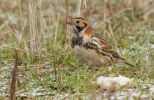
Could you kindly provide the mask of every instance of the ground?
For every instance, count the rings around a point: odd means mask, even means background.
[[[77,99],[86,99],[96,97],[99,99],[98,92],[99,88],[96,82],[97,77],[102,76],[117,76],[121,75],[133,79],[133,82],[117,90],[117,92],[124,92],[133,89],[137,95],[133,96],[134,100],[140,98],[142,94],[146,95],[146,98],[152,98],[153,93],[149,90],[154,84],[154,14],[149,12],[154,6],[148,6],[149,8],[144,7],[149,10],[145,11],[138,5],[127,4],[127,0],[114,0],[110,1],[108,0],[104,1],[98,0],[80,0],[84,2],[77,1],[57,0],[53,1],[47,0],[46,1],[40,0],[37,1],[33,0],[9,0],[11,1],[1,0],[0,3],[0,73],[0,98],[5,100],[9,94],[11,83],[12,72],[14,64],[14,49],[17,49],[19,57],[16,93],[18,99],[22,98],[29,99],[59,99],[57,98],[68,99],[73,97]],[[110,66],[98,68],[90,68],[85,63],[80,61],[70,50],[69,40],[72,33],[71,28],[65,24],[65,11],[69,11],[71,15],[77,16],[76,13],[78,13],[89,20],[96,31],[102,33],[102,36],[112,43],[113,47],[116,48],[119,54],[132,63],[136,65],[136,67],[129,66],[124,64],[113,64]],[[127,94],[130,95],[129,91]]]

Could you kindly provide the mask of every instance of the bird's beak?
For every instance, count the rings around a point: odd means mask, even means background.
[[[66,24],[73,25],[71,18],[70,20],[69,18],[66,22]]]
[[[73,25],[72,21],[74,17],[68,14],[70,13],[66,12],[65,13],[65,23],[71,25]]]
[[[66,19],[66,24],[73,25],[73,17],[72,16],[68,16]]]
[[[70,22],[66,21],[66,24],[71,25],[73,25],[72,22]]]

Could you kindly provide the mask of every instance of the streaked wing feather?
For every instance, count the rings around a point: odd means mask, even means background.
[[[102,37],[99,33],[94,33],[96,34],[93,34],[92,38],[95,39],[95,42],[92,43],[97,46],[97,51],[98,51],[102,54],[103,54],[117,58],[120,58],[122,60],[123,59],[112,47],[107,41],[103,38]]]

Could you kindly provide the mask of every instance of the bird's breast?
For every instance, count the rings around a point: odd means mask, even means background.
[[[87,49],[81,46],[76,45],[76,46],[73,47],[75,48],[72,48],[73,53],[83,62],[84,62],[90,66],[97,66],[95,67],[105,66],[111,64],[111,59],[109,57],[101,55],[96,52],[96,50],[91,49]]]

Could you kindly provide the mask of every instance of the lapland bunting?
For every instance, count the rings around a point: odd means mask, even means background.
[[[71,40],[71,44],[72,50],[79,59],[84,62],[90,66],[105,66],[109,65],[113,63],[120,62],[125,63],[129,65],[134,66],[131,64],[126,60],[120,56],[117,52],[105,39],[101,37],[99,33],[95,33],[94,30],[90,24],[88,20],[81,17],[69,17],[67,21],[66,22],[73,27],[73,31],[74,33]]]

